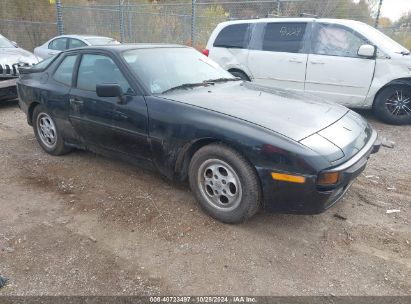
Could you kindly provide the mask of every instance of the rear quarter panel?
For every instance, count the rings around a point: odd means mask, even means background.
[[[220,23],[215,29],[211,35],[209,39],[206,47],[209,51],[209,57],[216,62],[226,70],[234,69],[238,69],[244,71],[250,78],[250,72],[247,67],[248,55],[249,51],[247,48],[241,49],[234,48],[214,47],[214,42],[216,38],[221,31],[223,29],[231,23]]]
[[[74,132],[68,120],[69,106],[69,97],[70,87],[53,80],[52,73],[61,60],[59,59],[54,62],[45,71],[29,73],[30,74],[21,74],[17,84],[19,100],[21,107],[26,114],[28,123],[31,125],[33,124],[32,117],[34,107],[39,104],[43,105],[46,109],[55,119],[58,127],[62,133],[63,137],[70,139],[71,138],[79,138]]]

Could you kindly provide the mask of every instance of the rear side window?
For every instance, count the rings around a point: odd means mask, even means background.
[[[301,53],[303,49],[304,45],[304,37],[307,25],[307,23],[267,23],[265,31],[263,41],[263,47],[262,47],[264,51],[282,52],[295,53]]]
[[[80,40],[76,39],[70,39],[69,42],[69,49],[81,47],[87,46],[88,45]]]
[[[58,38],[49,43],[49,47],[47,48],[55,50],[62,51],[66,50],[67,42],[67,38]]]
[[[246,48],[248,43],[248,32],[249,24],[234,24],[226,27],[222,29],[216,38],[214,42],[214,47],[238,48]]]
[[[71,86],[72,82],[72,77],[77,57],[77,55],[73,55],[65,57],[56,70],[53,76],[54,79],[59,82],[65,84],[69,86]]]
[[[33,65],[32,68],[34,70],[42,70],[48,67],[61,53],[60,53],[55,56],[49,57],[43,60],[38,63]]]

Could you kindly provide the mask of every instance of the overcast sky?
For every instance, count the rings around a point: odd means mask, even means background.
[[[381,12],[381,16],[390,18],[391,20],[395,21],[399,19],[402,15],[403,14],[408,12],[411,11],[411,0],[384,0],[382,5]]]

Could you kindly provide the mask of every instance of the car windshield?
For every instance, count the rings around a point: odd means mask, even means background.
[[[93,38],[90,38],[84,39],[90,43],[90,45],[102,45],[115,44],[119,44],[119,42],[114,39],[110,38],[102,37],[97,37]]]
[[[385,34],[371,26],[366,24],[360,23],[359,22],[358,27],[358,28],[363,34],[365,36],[377,45],[382,45],[382,47],[393,52],[398,53],[405,54],[409,53],[409,50],[408,50],[403,46],[387,36]]]
[[[230,81],[238,80],[237,79],[214,62],[194,49],[186,47],[174,48],[157,48],[130,50],[123,53],[123,57],[129,66],[142,81],[149,91],[153,94],[161,94],[171,90],[206,85],[217,82]]]
[[[0,48],[15,48],[16,46],[11,42],[7,39],[4,37],[0,35]]]

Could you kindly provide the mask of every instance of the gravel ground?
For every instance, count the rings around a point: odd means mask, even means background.
[[[197,295],[207,294],[250,295],[411,295],[411,229],[409,216],[411,209],[411,164],[409,160],[411,149],[411,126],[390,126],[377,122],[368,112],[362,112],[383,137],[395,142],[394,148],[382,148],[379,154],[372,157],[365,172],[359,177],[342,201],[325,213],[314,216],[283,215],[260,213],[243,225],[225,225],[211,219],[200,210],[186,184],[174,184],[155,173],[82,151],[77,151],[62,157],[54,157],[42,152],[17,103],[0,104],[0,275],[9,278],[9,284],[0,290],[0,295],[144,295],[152,294]],[[386,213],[392,209],[400,209],[398,213]]]

